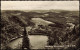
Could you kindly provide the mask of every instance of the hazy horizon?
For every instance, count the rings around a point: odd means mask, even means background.
[[[64,10],[75,11],[79,11],[79,1],[1,1],[1,10]]]

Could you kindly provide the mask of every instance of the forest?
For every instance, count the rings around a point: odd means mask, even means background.
[[[18,37],[21,37],[19,36],[23,35],[23,27],[26,26],[26,27],[30,26],[31,27],[31,31],[30,29],[29,34],[38,34],[38,33],[43,35],[47,35],[49,39],[48,41],[48,45],[67,45],[71,44],[72,45],[76,45],[76,48],[74,49],[78,49],[80,45],[79,43],[80,41],[80,37],[79,28],[80,30],[79,23],[79,11],[72,11],[58,10],[33,10],[29,11],[25,10],[27,11],[15,10],[1,10],[1,23],[0,21],[1,25],[1,48],[6,48],[6,46],[9,42],[10,44],[11,39]],[[35,28],[36,23],[31,20],[33,18],[41,18],[41,19],[55,23],[56,24],[51,24],[45,25],[44,23],[41,25],[38,24],[37,28],[36,26]],[[73,24],[74,26],[74,27],[70,29],[71,25],[69,24]],[[70,49],[69,47],[68,49]]]

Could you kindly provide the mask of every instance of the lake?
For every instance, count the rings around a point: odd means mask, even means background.
[[[44,49],[45,47],[46,46],[47,46],[48,37],[43,35],[30,35],[28,36],[30,41],[30,45],[31,49]],[[22,45],[22,38],[19,38],[15,40],[8,44],[8,46],[12,48],[13,49],[19,49]]]

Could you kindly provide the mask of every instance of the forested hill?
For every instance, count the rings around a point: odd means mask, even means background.
[[[6,44],[13,38],[20,36],[22,33],[23,26],[27,26],[32,25],[33,27],[34,23],[32,23],[31,18],[44,18],[42,19],[46,20],[53,22],[58,23],[65,25],[66,22],[71,22],[75,24],[75,25],[79,24],[79,12],[77,11],[61,11],[57,10],[59,11],[49,10],[42,10],[30,11],[24,10],[26,11],[12,10],[1,10],[1,44]]]
[[[13,10],[5,10],[7,11],[2,11],[2,14],[5,14],[9,16],[15,15],[18,16],[16,15],[20,16],[24,16],[20,18],[25,18],[25,21],[27,18],[31,18],[35,17],[33,18],[37,17],[44,18],[42,19],[48,20],[53,22],[57,22],[61,23],[59,22],[63,23],[68,22],[72,22],[76,24],[77,22],[78,24],[79,18],[79,11],[71,11],[57,10],[40,10],[42,11],[38,10],[30,11],[24,10],[26,11]]]
[[[25,14],[24,16],[20,14],[24,14],[24,12],[18,11],[10,11],[6,10],[8,11],[1,11],[1,42],[2,46],[8,44],[9,43],[11,39],[21,36],[23,32],[22,31],[22,30],[24,26],[29,26],[34,24],[30,21],[30,17],[29,19]]]

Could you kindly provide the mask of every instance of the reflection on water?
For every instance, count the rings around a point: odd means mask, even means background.
[[[33,35],[31,36],[29,36],[31,45],[32,47],[30,48],[35,49],[43,49],[47,44],[47,40],[48,40],[47,36],[39,35],[34,35],[36,36]]]
[[[30,44],[31,46],[30,45],[31,49],[42,49],[47,45],[48,37],[43,35],[30,35],[28,36],[30,40]],[[20,47],[22,44],[22,38],[19,38],[15,40],[8,45],[10,47],[14,49],[19,48],[20,48]]]

